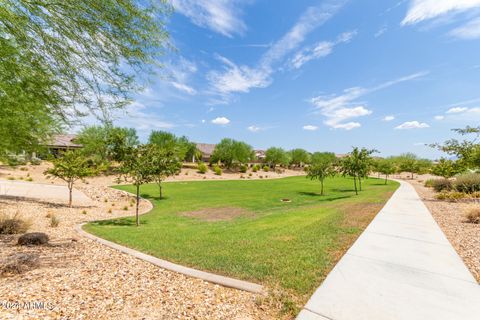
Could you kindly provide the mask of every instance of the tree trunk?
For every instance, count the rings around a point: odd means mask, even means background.
[[[354,176],[354,186],[356,195],[358,195],[357,184],[356,180],[356,176]]]
[[[411,180],[415,179],[414,178],[414,173],[412,171],[411,176]]]
[[[137,184],[136,187],[136,226],[139,226],[140,223],[139,218],[139,199],[140,201],[139,191],[140,185]]]
[[[386,173],[385,178],[385,186],[387,183],[388,175]]]
[[[321,194],[319,195],[323,196],[324,194],[324,180],[322,180],[324,179],[320,180],[321,184]]]
[[[73,188],[73,184],[68,183],[70,184],[68,184],[69,192],[69,206],[71,209],[72,205],[72,196]]]
[[[158,183],[159,189],[159,199],[162,199],[163,198],[162,191],[162,187],[161,182]]]
[[[361,179],[362,178],[358,177],[359,187],[359,191],[362,191],[362,186]]]

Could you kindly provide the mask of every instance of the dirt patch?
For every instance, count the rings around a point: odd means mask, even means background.
[[[231,207],[221,207],[219,208],[207,208],[195,211],[181,213],[182,216],[197,218],[202,220],[211,222],[222,221],[229,221],[234,219],[238,217],[253,217],[254,213],[245,209],[241,208]]]

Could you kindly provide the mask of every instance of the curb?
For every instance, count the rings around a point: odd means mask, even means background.
[[[81,235],[87,238],[124,253],[144,261],[148,262],[164,269],[209,282],[227,287],[258,294],[266,294],[266,291],[262,285],[223,276],[187,267],[170,262],[115,243],[93,235],[87,232],[82,227],[88,222],[85,222],[75,225],[74,229]],[[150,212],[154,206],[150,201],[143,199],[150,203],[151,207],[147,212],[141,213],[144,214]]]

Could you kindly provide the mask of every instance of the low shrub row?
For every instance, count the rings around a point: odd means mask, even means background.
[[[439,192],[450,191],[454,191],[462,193],[471,194],[478,192],[480,192],[480,173],[472,173],[470,174],[462,175],[453,180],[445,179],[430,179],[425,182],[425,186],[432,187],[435,191]]]

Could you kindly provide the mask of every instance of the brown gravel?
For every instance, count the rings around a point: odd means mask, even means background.
[[[429,177],[425,176],[421,176],[416,180],[408,180],[414,187],[448,239],[478,282],[480,282],[480,224],[467,223],[465,215],[471,209],[475,207],[480,207],[480,203],[464,202],[451,202],[436,200],[434,191],[430,188],[424,187],[424,181]]]
[[[0,198],[0,212],[12,215],[17,212],[33,223],[29,230],[47,233],[51,240],[49,246],[29,247],[16,246],[17,236],[0,236],[0,257],[5,259],[21,252],[39,255],[40,266],[22,274],[11,274],[0,277],[0,319],[267,319],[277,319],[279,306],[274,306],[261,296],[233,289],[226,288],[165,270],[145,262],[118,252],[88,239],[82,238],[72,229],[79,222],[123,216],[134,213],[130,196],[120,191],[108,188],[97,179],[95,183],[81,184],[77,186],[95,201],[89,208],[81,207],[67,208],[64,203],[52,203]],[[44,302],[46,307],[54,307],[39,309],[8,309],[2,304],[7,301],[24,303],[29,302]],[[43,182],[40,174],[45,169],[36,166],[25,171],[9,172],[15,175],[30,173],[35,182]],[[50,227],[50,215],[54,215],[60,219],[60,224],[56,227]],[[143,200],[140,205],[142,213],[148,211],[152,205]],[[5,168],[2,169],[0,178],[5,178]]]

